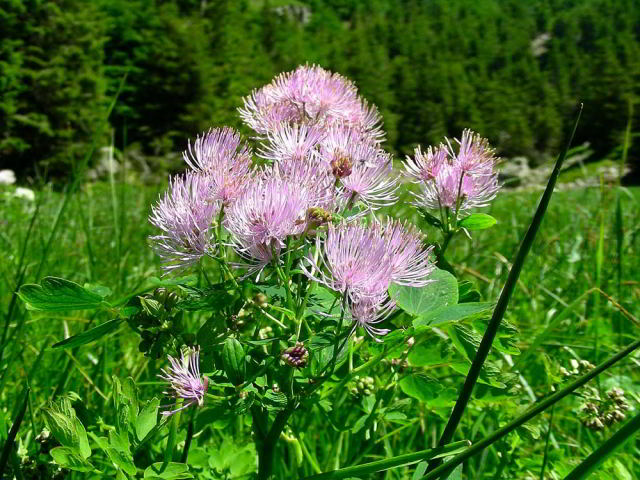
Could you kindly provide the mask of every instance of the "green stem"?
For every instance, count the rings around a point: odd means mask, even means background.
[[[516,429],[585,384],[592,379],[640,347],[640,339],[630,345],[622,351],[607,360],[586,374],[577,379],[566,387],[542,400],[535,404],[519,417],[469,448],[444,464],[438,466],[424,476],[422,480],[431,480],[443,478],[453,470],[457,466],[480,452]]]
[[[258,446],[258,473],[257,480],[267,480],[271,475],[273,467],[273,458],[277,442],[288,420],[294,409],[293,405],[290,404],[286,409],[279,412],[274,421],[265,439]]]
[[[439,456],[449,455],[462,448],[470,445],[469,441],[464,440],[446,446],[429,449],[372,462],[360,465],[348,467],[319,474],[306,477],[302,480],[324,480],[329,479],[334,480],[352,477],[360,477],[379,472],[393,468],[410,465]]]
[[[581,106],[570,137],[564,149],[558,158],[552,173],[534,216],[517,253],[516,257],[491,319],[480,344],[451,415],[439,441],[440,446],[450,443],[463,415],[484,363],[488,355],[516,284],[525,260],[530,250],[547,208],[563,163],[577,127],[582,109]],[[436,466],[442,464],[441,459],[434,462],[430,462],[429,471],[433,470]]]

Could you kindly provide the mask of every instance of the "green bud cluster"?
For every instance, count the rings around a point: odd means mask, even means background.
[[[180,297],[177,292],[172,292],[165,288],[159,287],[152,294],[136,297],[133,301],[133,305],[138,307],[139,311],[129,319],[130,325],[141,334],[141,339],[139,346],[139,351],[153,358],[161,358],[168,352],[177,350],[183,345],[192,345],[195,341],[195,335],[183,331],[182,312],[175,309]]]
[[[373,378],[369,376],[361,377],[356,375],[353,379],[353,382],[351,383],[350,390],[351,394],[358,396],[365,396],[370,395],[374,392],[375,388],[375,382]]]

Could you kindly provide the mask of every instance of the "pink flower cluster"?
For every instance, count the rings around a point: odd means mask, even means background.
[[[386,330],[375,327],[377,323],[383,321],[396,305],[386,292],[392,283],[416,287],[425,286],[434,267],[430,260],[431,248],[425,248],[423,236],[414,228],[396,220],[388,219],[385,223],[368,226],[355,222],[329,225],[326,238],[316,238],[317,251],[321,252],[317,260],[312,254],[308,258],[309,265],[303,270],[308,277],[346,296],[347,312],[354,322],[354,328],[360,324],[372,337],[385,334]]]
[[[440,144],[437,148],[431,147],[424,153],[419,146],[415,150],[413,158],[407,157],[405,165],[407,174],[422,188],[416,196],[416,206],[437,210],[447,208],[457,213],[478,207],[486,206],[496,195],[499,189],[495,152],[489,145],[488,141],[470,130],[465,129],[460,140],[454,139],[458,146],[457,151],[447,138],[447,144]]]
[[[363,205],[365,213],[396,202],[397,179],[392,175],[392,158],[381,148],[382,132],[378,111],[360,98],[352,82],[317,66],[302,66],[294,71],[281,74],[270,84],[254,91],[240,111],[242,118],[262,137],[258,155],[267,160],[268,166],[252,168],[252,151],[237,132],[229,128],[210,129],[190,144],[182,156],[192,171],[171,180],[169,190],[153,208],[151,222],[163,231],[152,238],[154,247],[164,261],[166,271],[181,270],[194,264],[204,255],[216,252],[212,226],[217,216],[224,214],[223,225],[230,234],[230,243],[238,254],[250,264],[249,273],[259,272],[273,260],[277,260],[286,247],[288,237],[309,232],[308,211],[321,209],[329,215],[357,205]]]
[[[150,222],[162,231],[161,235],[151,236],[152,246],[163,260],[165,272],[180,271],[196,263],[212,249],[211,228],[215,217],[219,214],[221,208],[231,204],[244,190],[251,166],[251,152],[238,133],[229,128],[210,129],[197,139],[184,154],[185,161],[192,169],[182,175],[178,175],[170,179],[168,192],[152,207]]]

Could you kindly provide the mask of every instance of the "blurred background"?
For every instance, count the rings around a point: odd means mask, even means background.
[[[625,129],[631,128],[627,166],[634,167],[640,148],[632,142],[640,130],[640,106],[633,108],[640,91],[640,3],[634,0],[51,0],[0,0],[0,165],[15,171],[19,182],[67,181],[95,138],[98,152],[90,160],[90,177],[100,177],[105,146],[120,163],[126,160],[129,173],[146,182],[156,182],[181,167],[180,152],[191,137],[212,126],[230,125],[245,131],[235,111],[252,89],[267,83],[273,76],[308,61],[354,79],[363,96],[380,107],[387,133],[386,148],[400,157],[411,152],[415,144],[439,143],[444,135],[457,136],[468,126],[490,139],[518,175],[546,162],[558,153],[579,102],[586,104],[576,140],[582,171],[596,162],[599,167],[617,165],[622,157]],[[126,73],[126,78],[106,128],[98,129]]]

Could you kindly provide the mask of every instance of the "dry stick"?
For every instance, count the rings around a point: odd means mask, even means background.
[[[516,284],[526,257],[529,252],[546,211],[558,177],[559,173],[576,130],[582,110],[582,104],[579,111],[570,137],[563,151],[559,156],[531,223],[521,244],[512,267],[489,324],[478,349],[448,422],[440,438],[438,445],[443,446],[450,443],[461,420],[484,363],[488,355]],[[429,471],[433,470],[443,462],[440,458],[429,463]]]

